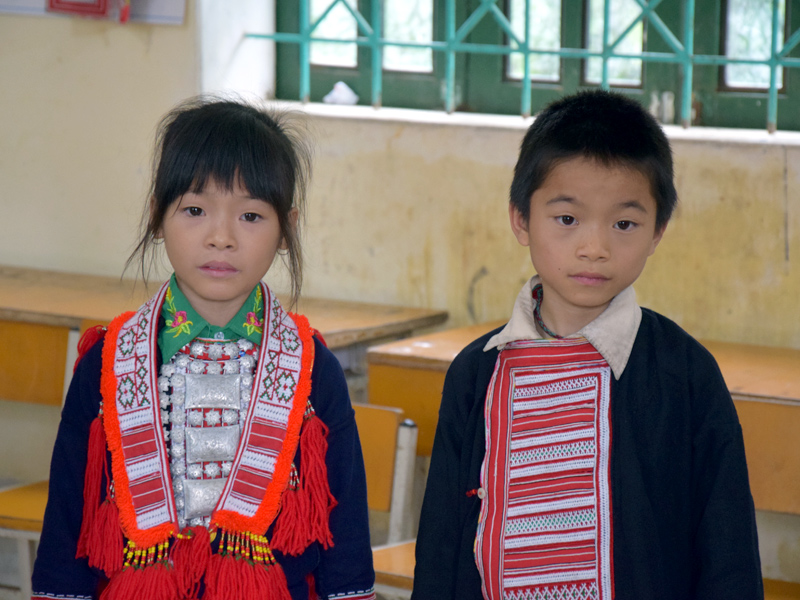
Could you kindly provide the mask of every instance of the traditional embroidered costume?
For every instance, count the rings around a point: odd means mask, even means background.
[[[632,287],[620,293],[600,316],[575,335],[565,339],[542,339],[535,326],[533,293],[539,278],[532,278],[521,291],[509,323],[469,344],[455,359],[446,378],[419,531],[413,599],[554,600],[579,599],[656,600],[756,599],[763,597],[753,503],[750,493],[741,431],[731,398],[713,357],[673,322],[636,304]]]
[[[51,467],[50,494],[33,578],[34,598],[82,598],[127,599],[243,599],[374,598],[363,463],[344,378],[336,359],[314,335],[305,317],[286,313],[267,287],[260,283],[226,328],[211,327],[196,313],[171,278],[138,312],[124,314],[112,321],[103,340],[87,350],[77,367],[64,409]]]

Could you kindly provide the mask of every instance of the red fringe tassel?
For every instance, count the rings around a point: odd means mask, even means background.
[[[121,570],[123,565],[123,538],[119,523],[119,514],[117,506],[110,494],[110,480],[106,462],[106,440],[101,415],[93,420],[90,429],[84,487],[84,499],[82,525],[76,554],[78,558],[87,557],[90,566],[103,570],[108,578]],[[107,481],[106,499],[100,504],[100,494],[104,473]]]
[[[78,355],[73,368],[74,373],[80,361],[87,352],[98,342],[104,338],[106,331],[106,327],[98,325],[89,328],[84,332],[79,340],[77,347],[78,351]]]
[[[312,415],[304,424],[301,434],[300,442],[301,456],[301,484],[303,493],[307,495],[309,506],[309,517],[304,523],[296,525],[310,528],[306,533],[310,541],[319,541],[326,550],[333,545],[333,538],[329,526],[329,516],[332,509],[336,506],[337,502],[331,493],[328,481],[325,457],[327,450],[327,440],[328,428],[316,415]]]
[[[137,600],[141,599],[154,600],[175,600],[180,597],[174,576],[170,569],[163,563],[158,563],[142,567],[129,566],[112,578],[100,596],[100,600]]]
[[[276,600],[291,600],[285,576],[279,564],[263,565],[229,555],[224,555],[215,554],[211,559],[205,580],[206,588],[203,600],[261,600],[265,599]]]
[[[210,537],[208,531],[205,527],[194,527],[179,536],[171,550],[171,558],[174,568],[174,573],[178,589],[182,597],[195,598],[199,591],[201,579],[208,568],[211,560],[211,552]]]
[[[309,497],[298,484],[297,489],[287,489],[281,497],[281,512],[276,520],[271,541],[272,548],[288,555],[299,556],[309,546],[310,540],[308,523],[310,523],[310,512]]]

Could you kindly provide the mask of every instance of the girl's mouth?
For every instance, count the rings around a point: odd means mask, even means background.
[[[218,261],[211,261],[201,266],[200,270],[206,274],[213,276],[227,276],[238,273],[238,269],[226,262]]]

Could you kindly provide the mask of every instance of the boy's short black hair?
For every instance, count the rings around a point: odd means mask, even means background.
[[[601,90],[582,92],[556,100],[539,113],[523,139],[510,190],[510,202],[528,220],[531,195],[541,186],[553,167],[562,161],[578,157],[590,158],[607,165],[622,165],[637,169],[651,181],[651,192],[657,204],[656,228],[660,229],[667,224],[677,203],[677,194],[674,184],[673,160],[670,145],[659,123],[636,101],[619,94]]]

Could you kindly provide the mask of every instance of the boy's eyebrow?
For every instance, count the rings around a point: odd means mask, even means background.
[[[546,202],[546,206],[551,206],[563,203],[573,205],[579,205],[582,203],[572,196],[559,195],[552,198]],[[620,209],[632,208],[646,214],[648,213],[647,208],[637,199],[619,202],[616,206]]]
[[[622,209],[631,208],[637,210],[643,213],[647,214],[647,209],[640,201],[636,200],[630,200],[621,202],[617,205]]]
[[[559,195],[552,198],[546,202],[546,206],[549,206],[561,203],[574,204],[580,204],[574,197],[563,195]]]

